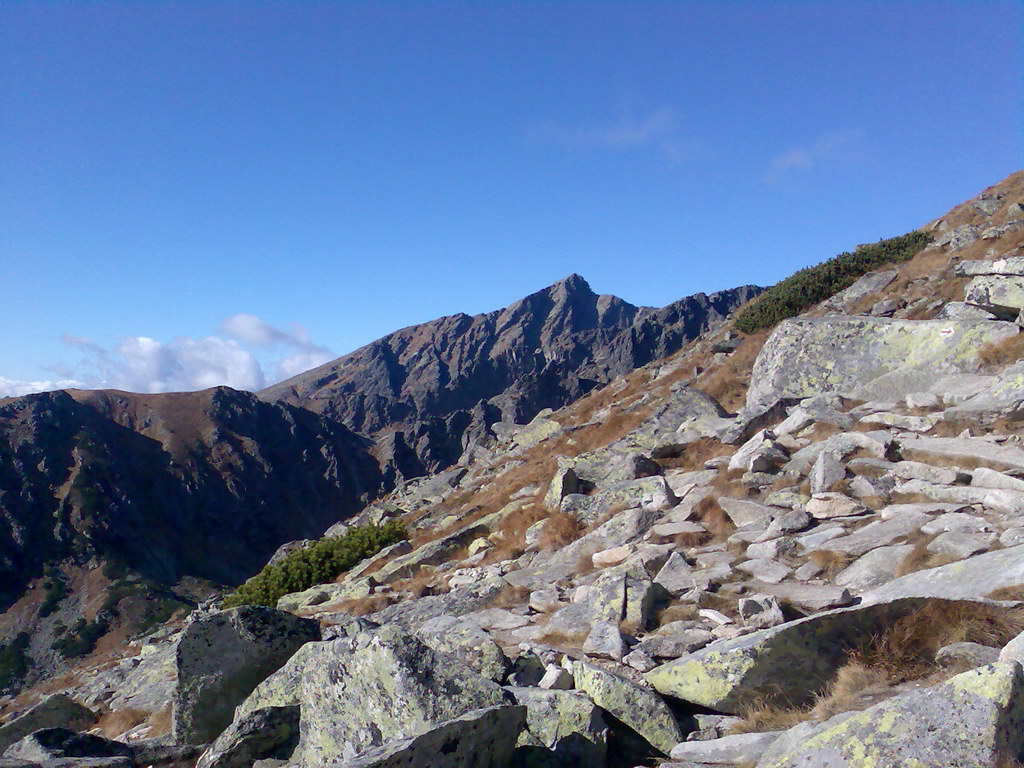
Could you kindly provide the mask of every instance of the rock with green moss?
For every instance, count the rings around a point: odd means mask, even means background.
[[[723,712],[738,714],[745,708],[774,698],[791,704],[805,704],[831,680],[851,649],[860,647],[896,620],[920,608],[925,602],[919,599],[905,599],[878,605],[838,609],[737,637],[716,642],[648,672],[646,678],[660,693]]]
[[[466,619],[446,615],[436,617],[427,621],[416,630],[416,634],[422,641],[435,650],[452,656],[465,663],[472,669],[489,679],[499,683],[504,681],[510,669],[509,659],[489,634],[473,622]]]
[[[432,768],[498,768],[509,765],[517,740],[525,725],[526,717],[525,707],[511,705],[491,707],[473,711],[439,724],[424,733],[391,742],[348,760],[326,764],[336,768],[407,768],[425,766]]]
[[[602,716],[601,711],[589,697],[579,691],[563,690],[548,690],[524,687],[507,687],[516,703],[527,707],[527,729],[521,734],[512,764],[516,768],[602,768],[606,764],[608,727]]]
[[[197,744],[212,742],[232,721],[235,707],[246,699],[260,683],[283,666],[302,645],[321,639],[318,622],[299,618],[289,613],[260,606],[243,606],[203,617],[190,624],[181,635],[176,650],[177,684],[173,704],[173,732],[176,743]]]
[[[758,768],[936,768],[992,768],[1001,760],[1016,757],[1024,746],[1024,679],[1019,665],[1012,662],[1000,662],[966,672],[932,688],[906,693],[817,729],[808,729],[802,739],[779,741],[787,750],[769,748],[758,763]]]
[[[449,655],[437,652],[415,637],[394,626],[385,626],[374,632],[318,644],[314,655],[303,666],[300,698],[302,715],[301,734],[298,755],[304,768],[329,765],[334,761],[350,760],[369,750],[396,740],[407,739],[427,733],[444,723],[474,710],[507,704],[507,696],[502,688]]]
[[[678,723],[666,703],[656,691],[643,687],[623,676],[596,665],[576,660],[573,664],[573,673],[577,689],[587,694],[596,704],[638,735],[648,744],[660,753],[667,755],[674,746],[684,739]]]
[[[818,318],[793,318],[780,323],[763,347],[753,368],[747,398],[747,408],[763,408],[785,398],[804,398],[823,393],[858,395],[863,399],[895,400],[912,392],[923,391],[943,375],[975,372],[980,368],[979,349],[987,344],[1010,338],[1018,333],[1018,327],[1007,322],[937,320],[896,320],[859,316],[833,316]]]

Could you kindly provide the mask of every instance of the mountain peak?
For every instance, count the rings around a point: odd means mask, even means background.
[[[593,292],[588,282],[580,274],[573,273],[551,285],[548,292],[562,291],[568,294],[574,294],[578,293],[585,294],[592,294]]]

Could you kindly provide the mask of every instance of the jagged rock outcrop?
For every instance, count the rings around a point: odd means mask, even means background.
[[[178,744],[201,744],[211,742],[231,724],[236,706],[243,702],[261,682],[278,670],[305,644],[321,640],[320,628],[317,622],[296,617],[291,614],[260,606],[243,606],[196,620],[187,627],[177,645],[177,682],[173,713],[173,735]]]
[[[296,405],[333,418],[360,433],[378,437],[383,460],[395,476],[414,477],[456,462],[470,440],[486,436],[492,423],[501,420],[526,423],[543,408],[557,408],[624,373],[671,354],[717,324],[761,290],[752,286],[687,297],[660,309],[638,307],[613,296],[595,294],[580,275],[573,275],[504,309],[475,316],[460,314],[403,329],[345,356],[262,391],[263,399]]]

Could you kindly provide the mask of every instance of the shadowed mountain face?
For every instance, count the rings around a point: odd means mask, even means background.
[[[318,535],[329,525],[359,508],[362,500],[380,493],[382,477],[365,441],[341,425],[304,410],[260,401],[255,395],[222,387],[200,392],[148,395],[109,391],[54,392],[0,400],[0,607],[10,602],[45,563],[69,557],[112,559],[167,584],[186,574],[230,583],[242,580],[260,568],[281,542],[298,537]]]
[[[455,315],[402,329],[345,356],[260,392],[265,401],[289,403],[328,417],[377,440],[379,456],[389,480],[421,475],[455,463],[470,442],[486,441],[491,425],[498,420],[526,422],[544,408],[558,408],[624,373],[678,350],[761,291],[753,286],[688,297],[660,309],[635,306],[613,296],[595,294],[580,275],[573,275],[504,309],[475,316]]]

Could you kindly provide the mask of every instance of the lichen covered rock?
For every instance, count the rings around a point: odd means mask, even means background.
[[[1024,681],[1019,664],[1002,662],[969,671],[933,688],[903,694],[813,732],[780,755],[771,750],[758,764],[758,768],[948,768],[992,768],[1001,758],[1016,757],[1024,743]]]

